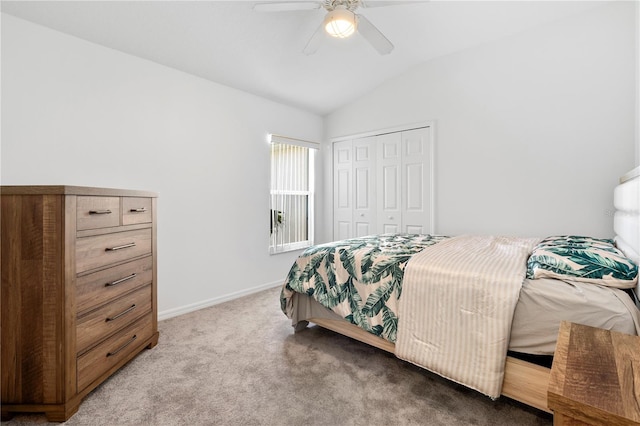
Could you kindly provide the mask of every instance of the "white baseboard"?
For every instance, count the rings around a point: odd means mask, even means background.
[[[214,298],[191,304],[159,312],[158,317],[159,321],[167,319],[195,311],[245,296],[282,285],[282,281],[277,281],[229,294]]]

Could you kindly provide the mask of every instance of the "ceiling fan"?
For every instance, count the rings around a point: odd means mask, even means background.
[[[394,48],[393,44],[363,15],[354,12],[360,7],[367,7],[363,0],[325,0],[323,1],[285,1],[265,3],[256,3],[253,8],[257,11],[266,12],[309,10],[324,8],[327,12],[323,22],[313,34],[303,50],[303,54],[310,55],[317,51],[322,41],[323,31],[336,38],[346,38],[357,32],[366,40],[382,55],[389,54]],[[379,2],[388,4],[391,2]]]

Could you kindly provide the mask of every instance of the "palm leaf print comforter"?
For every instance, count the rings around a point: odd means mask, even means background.
[[[398,301],[402,292],[402,281],[405,267],[409,259],[418,252],[441,241],[448,237],[416,234],[383,234],[344,240],[315,246],[304,251],[298,258],[290,269],[281,293],[281,308],[288,317],[292,317],[292,305],[291,298],[294,292],[306,294],[348,321],[373,334],[392,342],[396,341],[398,319],[396,314]]]

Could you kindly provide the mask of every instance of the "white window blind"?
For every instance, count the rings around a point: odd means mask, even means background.
[[[313,244],[314,179],[314,157],[318,144],[312,142],[272,135],[271,140],[271,174],[270,197],[270,253],[277,253],[304,248]]]

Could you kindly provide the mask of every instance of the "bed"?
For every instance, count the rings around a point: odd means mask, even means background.
[[[544,238],[520,238],[485,236],[446,236],[395,234],[371,236],[319,245],[306,250],[292,266],[281,293],[281,306],[297,331],[303,330],[310,322],[395,354],[399,358],[415,364],[494,398],[503,395],[548,412],[546,401],[549,368],[531,359],[545,359],[553,354],[560,321],[566,320],[631,334],[640,334],[639,314],[637,301],[640,242],[640,167],[622,177],[614,193],[614,238],[610,240],[577,236],[552,236]]]

